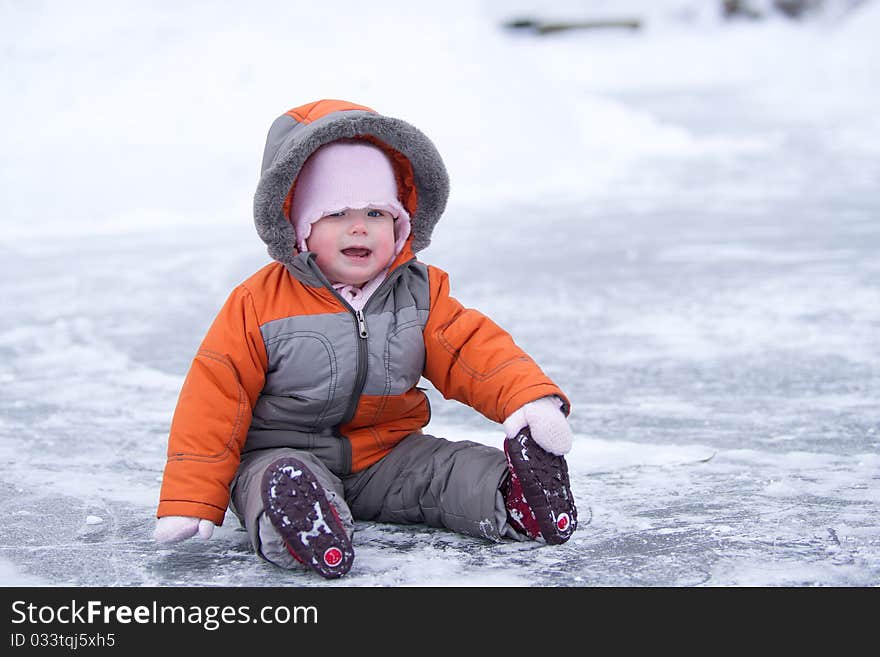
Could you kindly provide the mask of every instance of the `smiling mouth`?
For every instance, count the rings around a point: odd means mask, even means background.
[[[344,255],[349,257],[362,259],[367,257],[371,254],[371,250],[367,248],[359,247],[349,247],[341,251]]]

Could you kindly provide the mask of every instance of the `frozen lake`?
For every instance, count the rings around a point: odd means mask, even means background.
[[[647,85],[600,89],[602,102],[664,128],[657,135],[686,142],[613,165],[626,172],[599,189],[589,183],[565,196],[540,190],[524,200],[454,198],[422,259],[449,271],[455,296],[504,325],[572,398],[575,441],[569,462],[582,523],[568,544],[552,548],[520,543],[491,544],[429,528],[357,523],[355,539],[356,561],[348,577],[329,583],[311,573],[282,571],[256,558],[232,514],[211,540],[159,547],[151,539],[169,423],[183,377],[209,323],[232,287],[268,260],[246,213],[237,223],[71,230],[58,240],[20,230],[0,243],[0,463],[0,585],[70,585],[395,586],[399,585],[628,586],[878,586],[880,581],[880,172],[873,109],[855,113],[856,101],[810,109],[798,98],[794,116],[760,89],[735,82],[724,85]],[[434,394],[431,433],[501,445],[501,431],[474,411]],[[577,45],[569,39],[538,53],[548,65]],[[596,96],[571,86],[571,107],[595,102]],[[252,144],[254,168],[263,144]]]

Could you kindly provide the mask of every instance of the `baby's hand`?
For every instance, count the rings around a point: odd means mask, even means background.
[[[562,412],[559,398],[555,396],[549,396],[527,403],[508,417],[503,424],[508,438],[515,436],[522,429],[528,425],[532,437],[538,445],[548,452],[558,455],[564,455],[570,451],[572,443],[572,434],[566,418]]]
[[[214,525],[211,521],[195,517],[177,516],[166,516],[158,519],[155,528],[153,536],[156,541],[162,543],[175,543],[190,538],[198,533],[202,539],[207,540],[212,536]]]

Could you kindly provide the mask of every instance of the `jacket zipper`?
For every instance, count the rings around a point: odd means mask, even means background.
[[[357,320],[358,326],[359,337],[364,339],[368,339],[368,334],[364,315],[363,310],[357,310],[355,314]]]
[[[353,417],[366,381],[368,353],[368,332],[365,317],[362,309],[354,312],[357,328],[358,338],[357,342],[358,350],[356,375],[355,382],[351,399],[342,420],[340,424],[347,424]]]

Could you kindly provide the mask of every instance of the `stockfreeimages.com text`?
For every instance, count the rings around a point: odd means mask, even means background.
[[[250,606],[192,605],[162,605],[155,601],[148,605],[107,605],[98,600],[91,600],[81,603],[72,599],[69,604],[40,606],[21,600],[12,602],[13,624],[92,624],[96,623],[141,624],[189,624],[200,625],[211,632],[224,624],[262,623],[267,624],[318,624],[318,609],[314,606],[263,606],[253,614]]]

